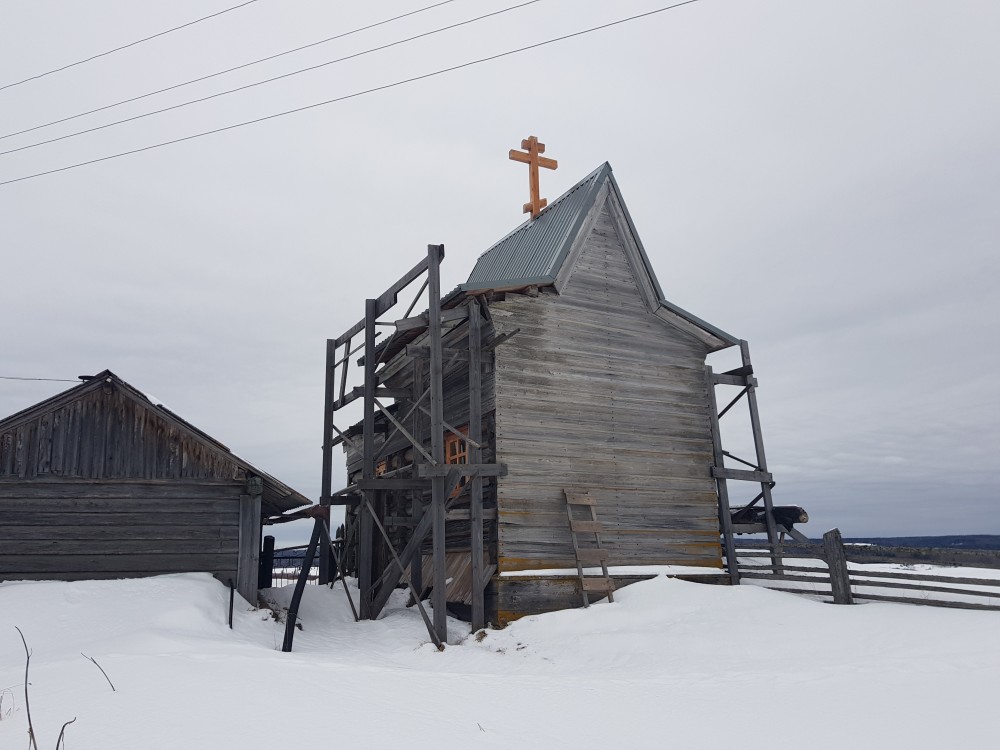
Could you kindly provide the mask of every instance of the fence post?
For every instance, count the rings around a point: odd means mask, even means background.
[[[263,544],[259,564],[258,584],[259,588],[271,588],[273,585],[273,570],[275,539],[274,536],[269,535],[263,537]]]
[[[839,530],[835,528],[823,534],[823,542],[826,560],[828,565],[834,602],[836,604],[854,604],[850,583],[849,572],[841,534]]]

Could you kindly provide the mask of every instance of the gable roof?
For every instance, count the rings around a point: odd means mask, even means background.
[[[479,258],[466,283],[459,286],[458,291],[467,292],[488,289],[511,289],[558,284],[557,280],[581,234],[589,229],[588,220],[595,206],[613,193],[614,203],[619,207],[631,241],[643,266],[656,299],[658,316],[699,337],[715,350],[740,343],[739,339],[666,300],[625,204],[609,163],[605,162],[540,212],[538,217],[528,220],[483,253]]]
[[[67,390],[5,418],[0,421],[0,434],[13,430],[45,414],[56,410],[109,384],[113,384],[128,398],[155,413],[158,418],[188,435],[190,439],[212,452],[229,460],[246,474],[259,477],[263,480],[263,503],[276,513],[311,504],[310,500],[296,491],[232,453],[229,448],[174,413],[161,404],[157,404],[146,395],[107,369]]]

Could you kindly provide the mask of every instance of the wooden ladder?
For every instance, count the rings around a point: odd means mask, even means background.
[[[596,499],[587,493],[564,491],[566,498],[566,510],[573,544],[584,607],[589,607],[590,603],[589,593],[600,593],[602,599],[605,595],[609,602],[614,602],[613,593],[615,589],[614,581],[610,576],[607,568],[608,552],[602,547],[601,534],[604,529],[596,514]],[[593,533],[596,547],[581,549],[578,537],[582,533]],[[573,510],[574,506],[584,506],[590,509],[590,520],[579,520],[574,517]],[[603,574],[599,576],[585,576],[583,570],[585,564],[591,565],[599,562]]]

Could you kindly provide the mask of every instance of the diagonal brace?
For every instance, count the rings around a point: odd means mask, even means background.
[[[418,608],[427,630],[439,651],[443,651],[444,647],[435,630],[425,610],[421,601],[410,580],[410,576],[404,574],[403,576]],[[389,550],[400,571],[406,571],[378,516],[366,498],[363,505],[371,515]]]

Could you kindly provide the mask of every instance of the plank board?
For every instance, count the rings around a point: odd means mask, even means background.
[[[498,552],[501,571],[572,567],[575,563],[563,491],[589,492],[596,502],[610,564],[689,564],[716,567],[721,565],[717,496],[710,471],[713,455],[705,365],[708,345],[657,317],[649,303],[648,282],[639,278],[616,228],[622,224],[607,204],[598,214],[591,233],[572,259],[573,265],[558,295],[514,296],[490,306],[498,336],[518,328],[520,333],[495,352],[496,460],[508,465],[508,476],[498,480]]]

